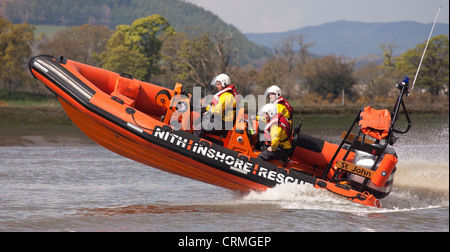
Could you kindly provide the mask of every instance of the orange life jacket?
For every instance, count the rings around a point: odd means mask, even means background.
[[[359,124],[363,133],[376,139],[380,140],[384,139],[389,135],[389,131],[391,126],[391,116],[388,110],[384,109],[382,110],[378,110],[374,109],[369,106],[365,107],[363,113],[361,111]]]

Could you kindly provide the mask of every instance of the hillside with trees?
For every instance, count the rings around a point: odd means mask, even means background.
[[[251,60],[267,57],[271,54],[266,48],[249,41],[240,31],[233,26],[225,23],[216,15],[211,12],[190,3],[178,0],[79,0],[75,1],[71,0],[0,0],[0,15],[4,16],[14,24],[26,22],[35,25],[45,25],[78,26],[85,24],[96,25],[102,25],[114,30],[119,25],[131,25],[135,20],[155,14],[163,15],[168,21],[177,31],[182,32],[191,36],[197,36],[203,33],[210,33],[219,31],[230,33],[233,38],[239,46],[239,50],[243,51],[245,56],[241,60],[244,64],[253,61]]]
[[[386,107],[394,104],[398,91],[393,87],[406,76],[414,77],[425,43],[421,43],[397,56],[392,53],[396,46],[392,44],[382,44],[379,48],[385,60],[381,63],[368,63],[355,68],[356,60],[352,58],[330,54],[319,58],[310,52],[314,43],[308,43],[304,36],[287,36],[273,49],[273,53],[259,66],[242,64],[240,58],[248,56],[244,50],[240,50],[239,43],[227,30],[205,31],[195,35],[178,30],[165,16],[155,14],[133,20],[130,24],[119,25],[114,28],[88,23],[69,27],[59,31],[51,38],[46,36],[34,37],[34,27],[27,23],[14,24],[6,18],[0,17],[0,106],[7,104],[17,92],[48,94],[48,90],[30,76],[26,65],[32,54],[49,54],[57,57],[61,56],[114,71],[128,73],[142,80],[172,88],[176,82],[184,84],[188,93],[193,86],[201,86],[208,89],[212,77],[223,72],[228,73],[242,95],[251,94],[255,95],[262,94],[268,86],[275,84],[281,87],[286,98],[290,99],[297,112],[305,113],[309,107],[331,108],[342,107],[342,100],[346,106],[352,106],[358,109],[365,105]],[[409,98],[410,107],[419,106],[421,111],[441,111],[448,112],[449,86],[449,40],[447,35],[439,35],[432,38],[418,79],[416,83],[415,94]]]

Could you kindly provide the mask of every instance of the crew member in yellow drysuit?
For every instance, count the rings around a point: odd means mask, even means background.
[[[214,133],[222,133],[229,130],[233,129],[236,111],[236,107],[238,106],[240,99],[235,85],[231,85],[230,77],[225,74],[221,74],[216,76],[211,83],[211,85],[216,87],[218,91],[214,96],[210,105],[207,106],[206,111],[203,115],[201,130],[193,132],[196,136],[202,137],[205,132]]]
[[[272,104],[265,104],[261,109],[259,114],[267,123],[264,130],[264,134],[266,139],[267,145],[271,145],[267,149],[261,152],[258,158],[262,159],[266,161],[270,160],[287,158],[290,154],[291,150],[293,146],[292,143],[293,139],[292,134],[288,120],[280,113],[277,112],[276,105]]]

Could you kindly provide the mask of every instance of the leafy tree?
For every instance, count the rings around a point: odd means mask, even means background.
[[[152,75],[162,74],[160,66],[161,55],[160,53],[163,42],[167,37],[176,34],[175,30],[163,16],[157,14],[136,20],[131,26],[127,25],[121,25],[117,26],[116,31],[111,37],[106,47],[106,51],[99,56],[104,68],[117,72],[124,72],[124,70],[129,70],[128,72],[136,77],[150,82]]]
[[[379,46],[382,51],[383,51],[384,60],[383,65],[385,67],[393,68],[394,67],[394,63],[392,61],[393,55],[393,51],[397,46],[398,45],[390,44],[382,44]]]
[[[305,82],[310,91],[318,93],[323,96],[327,96],[328,94],[332,94],[331,98],[335,98],[339,96],[344,88],[346,95],[351,95],[353,92],[352,88],[356,84],[356,80],[353,76],[353,71],[354,63],[341,56],[337,57],[333,55],[329,55],[319,59],[314,59],[309,63],[304,65],[305,78]]]
[[[144,55],[149,60],[148,69],[147,67],[149,80],[152,73],[160,74],[161,72],[157,64],[161,58],[160,52],[163,42],[167,37],[176,33],[175,30],[162,15],[153,15],[151,16],[139,19],[133,22],[127,35],[125,43],[131,46],[132,49]]]
[[[104,59],[108,62],[103,67],[119,73],[128,73],[139,79],[145,79],[147,74],[145,67],[141,67],[147,64],[147,59],[137,52],[135,51],[130,51],[128,47],[123,46],[119,46],[111,49],[110,54]]]
[[[17,90],[28,76],[25,70],[29,59],[31,55],[31,46],[34,41],[34,27],[26,23],[14,25],[4,18],[0,16],[0,88],[6,88],[11,95],[11,91]]]
[[[417,88],[422,88],[427,90],[432,94],[437,95],[442,92],[448,95],[449,81],[449,38],[445,35],[439,35],[432,38],[429,43],[428,47],[416,84]],[[425,47],[426,43],[423,43],[418,45],[414,48],[407,51],[396,59],[396,67],[401,71],[413,78],[414,77]]]

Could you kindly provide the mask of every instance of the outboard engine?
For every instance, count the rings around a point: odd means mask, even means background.
[[[375,172],[370,180],[366,183],[366,190],[373,195],[378,198],[383,198],[389,195],[392,189],[396,168],[395,166],[397,162],[395,155],[395,153],[391,154],[385,153],[382,157],[382,161],[377,165],[375,167]],[[357,150],[354,157],[353,162],[355,165],[369,169],[372,169],[377,159],[377,156],[371,154],[363,151]],[[352,173],[348,174],[348,180],[357,187],[361,186],[364,182],[366,178]]]

